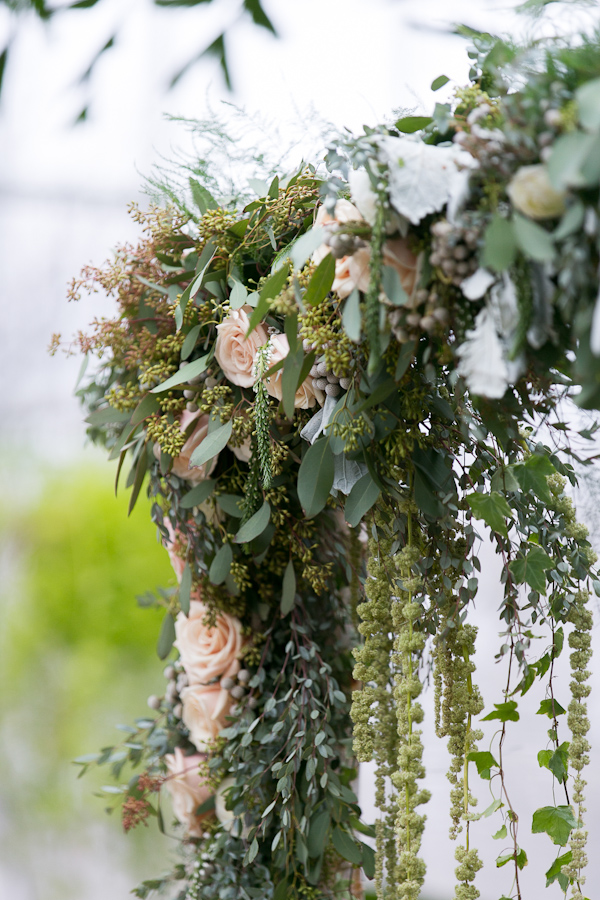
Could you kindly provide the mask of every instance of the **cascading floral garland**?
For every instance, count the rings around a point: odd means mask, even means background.
[[[545,878],[583,900],[585,879],[584,768],[588,761],[587,666],[591,655],[589,590],[600,588],[586,529],[578,524],[565,485],[576,484],[574,439],[591,440],[596,426],[580,427],[565,409],[569,396],[585,409],[600,402],[600,37],[581,38],[576,47],[548,43],[522,48],[481,33],[474,36],[472,81],[427,117],[408,117],[330,147],[323,176],[308,165],[288,178],[275,177],[264,195],[241,205],[220,205],[196,179],[189,182],[195,206],[157,207],[142,217],[148,236],[103,270],[87,270],[71,292],[101,289],[118,299],[119,315],[78,338],[81,351],[101,357],[97,371],[80,392],[89,410],[90,433],[121,466],[128,457],[132,508],[147,478],[153,518],[177,574],[178,586],[139,600],[165,609],[157,652],[167,663],[165,696],[149,698],[156,715],[136,721],[121,744],[80,762],[110,765],[117,780],[134,767],[121,795],[125,829],[154,816],[168,829],[154,793],[170,792],[183,855],[172,873],[136,888],[141,898],[175,883],[179,899],[362,897],[359,871],[374,879],[378,899],[417,900],[426,867],[419,854],[424,818],[421,672],[428,659],[433,663],[438,736],[448,738],[452,839],[458,839],[455,900],[477,899],[477,819],[497,816],[498,866],[510,866],[513,877],[504,897],[522,898],[518,875],[527,861],[519,817],[505,780],[502,753],[522,695],[538,680],[547,686],[539,713],[549,717],[548,746],[537,755],[565,799],[536,810],[531,830],[546,833],[558,850]],[[499,723],[490,750],[480,749],[478,719],[485,708],[475,680],[473,609],[484,525],[502,561],[501,651],[507,665],[505,689],[484,719]],[[355,792],[356,761],[375,760],[378,816],[374,829],[362,822]],[[566,636],[571,649],[572,699],[554,697],[554,668]],[[495,799],[483,813],[474,813],[473,773],[489,782]],[[536,659],[531,639],[549,634],[549,645]],[[566,713],[571,740],[565,740],[560,717]]]

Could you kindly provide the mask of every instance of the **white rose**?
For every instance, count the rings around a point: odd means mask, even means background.
[[[247,338],[246,336],[249,326],[249,316],[252,312],[252,308],[247,305],[238,310],[232,310],[222,323],[217,326],[217,339],[215,345],[215,356],[226,378],[234,384],[244,387],[251,387],[254,383],[254,377],[253,368],[257,350],[268,341],[268,334],[266,328],[263,324],[259,324]]]
[[[507,187],[507,192],[512,204],[518,211],[531,218],[536,219],[554,218],[560,216],[565,210],[566,192],[556,190],[551,184],[546,166],[542,164],[522,166],[514,175]]]
[[[190,733],[190,739],[199,751],[207,751],[226,723],[225,719],[232,702],[229,692],[220,687],[219,683],[209,685],[194,684],[183,689],[180,694],[182,703],[182,719]]]
[[[176,637],[174,644],[180,653],[181,661],[191,684],[206,684],[214,679],[236,674],[240,667],[239,658],[243,644],[240,620],[225,613],[218,614],[214,628],[205,624],[207,609],[201,601],[192,599],[188,617],[182,611],[178,614],[175,625]]]
[[[196,837],[202,836],[203,832],[202,821],[208,817],[211,813],[205,813],[201,816],[196,815],[196,811],[213,793],[211,789],[201,777],[199,771],[199,765],[205,761],[206,756],[198,754],[186,756],[180,748],[176,746],[174,754],[166,754],[165,759],[168,772],[168,776],[164,783],[166,788],[171,796],[174,815],[183,824],[190,835]]]

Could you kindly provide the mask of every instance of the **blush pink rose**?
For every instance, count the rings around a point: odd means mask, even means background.
[[[174,643],[180,654],[181,661],[191,684],[207,684],[216,678],[235,675],[240,668],[239,657],[244,643],[241,634],[241,624],[238,619],[225,613],[218,614],[214,628],[204,624],[208,608],[199,600],[192,600],[188,617],[180,612],[175,623],[176,639]]]
[[[218,682],[210,685],[194,684],[183,689],[180,695],[182,703],[182,719],[190,733],[190,739],[200,752],[210,749],[210,745],[217,737],[219,733],[225,726],[225,718],[232,703],[232,699],[228,691],[222,688]]]
[[[264,325],[259,324],[246,339],[246,334],[249,327],[249,316],[252,312],[252,308],[247,305],[238,310],[232,310],[222,323],[217,326],[217,338],[215,346],[215,356],[226,378],[231,382],[242,387],[251,387],[254,383],[253,367],[258,349],[268,341],[268,333]]]
[[[216,457],[200,467],[190,465],[190,459],[192,454],[205,438],[208,432],[209,415],[184,410],[180,417],[179,424],[180,430],[183,434],[193,421],[197,421],[196,426],[184,444],[180,454],[173,460],[172,473],[181,478],[195,485],[208,478],[215,466],[217,461]],[[156,458],[160,458],[160,445],[154,444],[154,454]]]
[[[199,774],[199,765],[207,759],[204,755],[196,754],[186,756],[178,746],[172,754],[166,754],[165,759],[168,772],[168,776],[164,783],[171,797],[174,815],[185,827],[189,835],[196,837],[201,837],[204,831],[202,823],[211,813],[205,813],[200,816],[196,815],[197,808],[210,798],[213,792]]]
[[[165,517],[163,524],[169,534],[169,538],[162,541],[167,551],[178,581],[180,582],[186,562],[182,553],[183,546],[180,537],[179,532],[173,528],[169,519]]]
[[[306,378],[298,388],[295,395],[294,406],[298,408],[306,409],[314,407],[317,402],[322,405],[324,401],[324,395],[322,391],[314,386],[314,379],[308,374]],[[274,365],[287,357],[289,350],[289,343],[286,335],[278,333],[271,336],[271,347],[270,366]],[[282,400],[282,368],[265,380],[267,391],[270,395],[280,401]]]

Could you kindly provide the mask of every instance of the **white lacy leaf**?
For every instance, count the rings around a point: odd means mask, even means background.
[[[339,399],[327,395],[325,401],[323,408],[319,409],[303,428],[300,435],[304,440],[313,444],[316,440],[324,431],[331,419],[331,417]]]
[[[503,345],[498,335],[492,310],[486,306],[476,317],[474,329],[467,332],[466,339],[456,352],[459,362],[456,370],[465,378],[469,389],[472,393],[494,399],[501,399],[508,387],[509,377]]]
[[[468,300],[476,300],[482,298],[494,282],[497,276],[483,268],[478,268],[474,274],[462,281],[460,287],[463,294]]]
[[[456,191],[461,188],[463,180],[462,169],[475,167],[477,163],[469,153],[454,145],[446,147],[426,144],[419,140],[403,137],[386,137],[381,140],[381,155],[389,170],[389,192],[392,206],[414,224],[418,224],[426,215],[441,210]]]
[[[334,480],[332,490],[340,491],[347,496],[354,486],[368,470],[366,464],[347,459],[343,453],[334,455]]]
[[[519,312],[517,295],[514,283],[507,273],[503,273],[502,279],[493,286],[490,292],[490,307],[493,313],[497,330],[503,339],[510,340],[513,336],[519,323]]]

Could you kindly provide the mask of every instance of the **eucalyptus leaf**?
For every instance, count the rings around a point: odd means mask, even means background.
[[[322,436],[310,446],[301,463],[298,475],[298,497],[307,517],[312,518],[324,508],[334,480],[334,461],[328,438]]]
[[[290,560],[287,565],[284,574],[282,586],[282,593],[280,605],[281,613],[284,617],[290,612],[293,607],[295,601],[296,587],[296,577],[292,560]]]
[[[179,600],[181,609],[186,616],[189,614],[192,582],[192,572],[189,562],[186,562],[181,576],[181,580],[179,590]]]
[[[373,480],[369,472],[368,472],[360,478],[352,488],[346,502],[344,510],[344,517],[348,525],[352,527],[357,527],[360,523],[366,514],[373,506],[379,497],[381,492],[379,487]]]
[[[166,659],[170,652],[176,636],[173,615],[168,611],[163,620],[160,631],[157,646],[157,651],[158,657],[162,660]]]
[[[211,353],[204,356],[185,365],[169,378],[156,387],[152,389],[151,393],[161,393],[166,391],[173,387],[186,383],[204,372],[208,366],[211,358]]]
[[[202,326],[198,324],[191,328],[186,336],[181,349],[180,357],[182,361],[187,359],[191,354],[194,348]]]
[[[335,276],[335,260],[332,254],[328,253],[318,265],[314,272],[308,285],[304,297],[304,302],[308,305],[315,306],[321,303],[331,290]]]
[[[333,829],[332,838],[332,842],[335,849],[341,857],[345,859],[353,865],[357,866],[361,864],[362,860],[362,851],[352,837],[338,826]]]
[[[358,289],[354,288],[348,297],[344,306],[342,317],[342,322],[344,330],[348,337],[355,343],[360,342],[361,330],[361,321],[360,296]]]
[[[211,564],[209,571],[209,579],[212,584],[219,585],[223,583],[230,571],[233,558],[233,553],[231,545],[225,542],[215,555]]]
[[[212,479],[206,479],[186,493],[180,501],[180,506],[185,509],[190,509],[203,503],[212,493],[216,485],[216,481]]]
[[[245,523],[241,526],[234,539],[236,543],[248,543],[261,535],[265,530],[270,522],[271,514],[271,508],[268,502],[265,500],[260,509]]]
[[[190,466],[202,466],[217,455],[227,444],[231,436],[234,423],[230,420],[207,435],[199,445],[193,452],[190,458]]]
[[[497,272],[501,272],[510,268],[516,258],[516,238],[513,225],[510,221],[496,214],[486,229],[484,236],[483,265]]]
[[[549,262],[553,260],[555,253],[552,234],[533,221],[515,213],[513,218],[514,232],[518,246],[526,256],[538,262]]]

